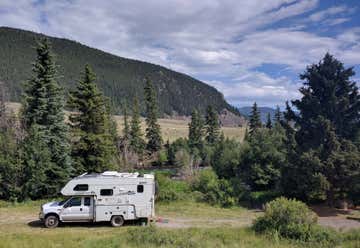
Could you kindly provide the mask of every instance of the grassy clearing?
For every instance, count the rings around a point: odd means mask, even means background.
[[[166,143],[167,139],[171,142],[177,139],[182,137],[184,138],[188,136],[188,120],[164,119],[159,119],[159,123],[161,127],[163,139]],[[222,131],[224,132],[225,137],[232,138],[241,141],[243,140],[245,133],[245,127],[222,127]],[[117,123],[119,134],[121,134],[123,127],[123,117],[116,115],[114,117]],[[19,103],[11,102],[7,104],[8,108],[16,112],[19,110],[21,105]],[[144,134],[145,130],[145,121],[143,117],[141,120],[141,124]],[[67,115],[70,113],[68,112],[65,114]]]
[[[204,221],[206,225],[194,228],[161,228],[133,226],[131,225],[120,228],[111,228],[108,223],[90,224],[68,224],[52,230],[43,228],[41,223],[36,222],[40,204],[49,200],[42,200],[15,204],[0,201],[0,247],[76,247],[246,247],[312,247],[307,244],[302,244],[263,235],[257,235],[247,227],[232,227],[228,225],[220,227],[213,223],[218,219],[232,219],[241,221],[241,217],[249,216],[252,218],[259,214],[240,207],[225,209],[191,201],[166,203],[157,204],[157,215],[166,218],[191,218],[195,221],[199,220]],[[359,231],[347,234],[347,240],[340,247],[360,247]],[[319,243],[315,247],[322,247]]]

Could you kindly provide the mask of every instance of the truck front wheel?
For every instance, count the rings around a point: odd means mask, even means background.
[[[124,223],[124,218],[121,216],[112,216],[111,221],[111,225],[114,227],[119,227],[123,225]]]
[[[45,227],[50,228],[54,228],[58,226],[59,222],[59,218],[55,215],[50,215],[46,217],[45,220]]]

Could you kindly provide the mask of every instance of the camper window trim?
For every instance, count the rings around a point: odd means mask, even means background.
[[[88,191],[89,185],[87,184],[78,184],[72,189],[75,191]]]

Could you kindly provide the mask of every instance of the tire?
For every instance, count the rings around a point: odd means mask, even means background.
[[[124,222],[124,218],[122,216],[118,215],[116,216],[112,216],[111,221],[111,225],[114,227],[118,227],[123,226]]]
[[[45,223],[45,227],[50,228],[56,228],[59,224],[59,218],[55,215],[50,215],[46,217],[45,220],[44,225]]]

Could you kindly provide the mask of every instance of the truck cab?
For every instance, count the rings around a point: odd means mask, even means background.
[[[65,200],[58,202],[52,202],[42,205],[41,210],[39,216],[40,220],[44,221],[46,227],[55,227],[61,222],[89,222],[93,221],[93,216],[94,211],[93,209],[94,205],[94,201],[92,196],[75,196],[64,199]]]

